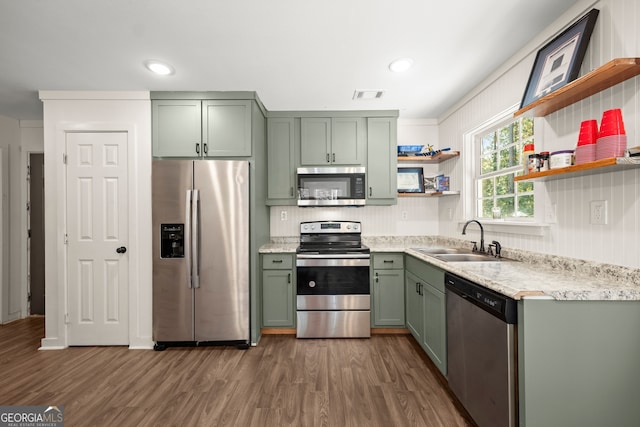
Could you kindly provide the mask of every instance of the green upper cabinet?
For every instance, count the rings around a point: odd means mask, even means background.
[[[268,173],[268,184],[267,205],[290,205],[296,203],[295,147],[294,124],[294,118],[285,118],[276,117],[267,119],[267,128],[268,136],[267,141]]]
[[[195,100],[157,99],[152,101],[152,149],[154,157],[246,157],[251,156],[252,139],[251,130],[251,100]]]
[[[367,182],[368,186],[367,199],[367,204],[378,205],[388,205],[397,203],[397,119],[390,117],[383,117],[379,118],[367,118]]]
[[[152,100],[152,149],[154,157],[189,157],[200,156],[202,152],[201,123],[201,100]]]
[[[361,165],[365,164],[364,156],[366,143],[364,118],[354,117],[336,117],[332,118],[316,117],[301,117],[301,143],[300,150],[302,166],[354,165]]]
[[[241,100],[204,100],[202,104],[202,131],[205,157],[218,157],[251,156],[251,101]]]

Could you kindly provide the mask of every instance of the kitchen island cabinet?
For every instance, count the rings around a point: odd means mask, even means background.
[[[404,263],[402,254],[382,253],[372,254],[372,265],[373,269],[371,277],[373,281],[372,286],[372,327],[405,327],[405,320]]]
[[[291,328],[295,327],[295,270],[293,266],[293,256],[289,254],[264,254],[262,257],[262,327],[282,327]]]
[[[407,255],[405,264],[406,272],[405,282],[407,327],[440,371],[446,376],[447,372],[446,337],[446,303],[444,285],[444,271],[430,264],[413,257]]]

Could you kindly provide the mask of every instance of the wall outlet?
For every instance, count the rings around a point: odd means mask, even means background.
[[[556,216],[557,209],[557,205],[555,204],[547,204],[545,207],[545,222],[549,224],[555,224],[557,221],[557,214]]]
[[[607,225],[607,200],[599,200],[597,201],[590,201],[590,223],[596,225]]]
[[[287,221],[288,219],[288,212],[285,210],[281,210],[280,215],[280,220],[283,221]]]
[[[402,211],[401,214],[401,219],[404,220],[408,220],[408,212],[406,211]]]

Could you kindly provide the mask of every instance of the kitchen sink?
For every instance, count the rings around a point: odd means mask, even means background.
[[[493,256],[485,254],[471,253],[441,253],[439,254],[432,254],[433,257],[446,262],[496,262],[501,260],[504,258],[497,258]]]
[[[415,250],[424,254],[446,262],[497,262],[506,259],[502,258],[497,258],[488,254],[475,252],[468,248],[458,248],[436,247],[426,247],[422,248],[412,248]]]
[[[469,249],[463,248],[455,248],[433,247],[428,247],[426,248],[415,248],[416,251],[429,255],[446,254],[470,254],[474,253]]]

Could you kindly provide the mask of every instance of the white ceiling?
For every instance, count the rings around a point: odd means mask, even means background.
[[[575,0],[322,0],[0,0],[0,115],[20,119],[42,119],[42,107],[37,90],[189,90],[256,91],[268,110],[312,110],[399,109],[401,118],[437,118],[577,1]],[[176,70],[174,76],[153,76],[142,66],[146,59],[159,59],[169,62]],[[415,65],[406,73],[394,74],[386,68],[391,61],[401,57],[412,57]],[[362,89],[385,90],[380,100],[352,101],[353,91]]]

